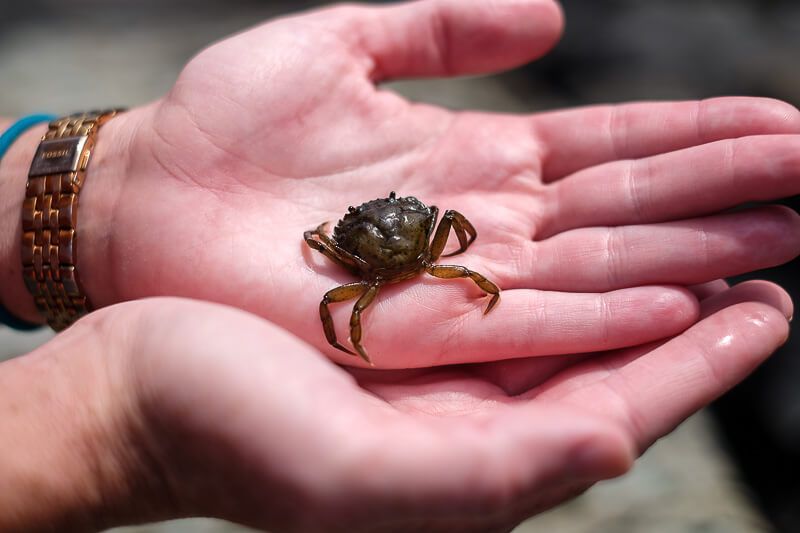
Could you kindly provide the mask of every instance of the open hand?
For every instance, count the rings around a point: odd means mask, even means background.
[[[233,305],[266,317],[345,364],[358,361],[327,346],[316,309],[324,292],[354,278],[304,245],[301,234],[324,221],[336,222],[349,206],[396,192],[464,213],[478,229],[478,240],[457,262],[483,274],[503,288],[501,304],[488,316],[481,315],[485,303],[475,286],[424,277],[384,288],[364,318],[365,343],[378,367],[395,368],[605,350],[666,338],[695,322],[699,306],[690,292],[669,286],[700,283],[785,262],[800,252],[800,225],[794,212],[775,206],[723,213],[743,202],[775,199],[800,192],[800,114],[791,106],[775,101],[742,98],[593,107],[523,116],[453,111],[407,101],[376,84],[392,79],[482,73],[510,68],[542,55],[561,34],[561,16],[556,4],[548,0],[473,2],[435,0],[382,7],[340,7],[274,21],[212,46],[190,62],[167,97],[109,123],[130,155],[124,178],[103,182],[89,178],[84,202],[114,206],[93,227],[102,237],[86,236],[82,241],[104,243],[81,257],[97,264],[85,281],[94,303],[101,305],[153,295],[189,296]],[[333,314],[343,340],[350,305],[339,305]]]
[[[46,384],[51,377],[63,385],[51,388],[55,404],[71,406],[63,418],[51,421],[48,433],[55,442],[72,428],[91,428],[93,442],[56,446],[62,456],[89,449],[81,463],[103,465],[91,471],[100,478],[82,485],[103,496],[106,526],[138,520],[210,515],[274,531],[507,531],[520,521],[577,494],[599,480],[622,474],[648,445],[744,377],[786,339],[792,307],[785,292],[772,285],[757,281],[719,292],[703,300],[703,319],[684,333],[663,343],[592,355],[510,361],[513,382],[505,378],[500,365],[470,365],[398,371],[346,370],[331,363],[317,350],[270,323],[243,312],[211,304],[173,299],[150,299],[113,306],[87,317],[33,354],[5,364],[3,377],[13,365],[26,367]],[[87,358],[94,362],[79,373],[72,368]],[[76,399],[89,396],[93,401],[79,406]]]

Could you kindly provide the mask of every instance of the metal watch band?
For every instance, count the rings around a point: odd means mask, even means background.
[[[108,110],[77,114],[52,121],[35,154],[28,177],[22,217],[22,255],[23,277],[27,288],[33,295],[37,308],[54,330],[61,331],[92,310],[92,306],[82,288],[77,271],[77,236],[78,196],[81,189],[99,128],[122,110]]]

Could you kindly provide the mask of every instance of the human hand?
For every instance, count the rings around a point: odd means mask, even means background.
[[[577,494],[599,480],[622,474],[648,445],[744,377],[786,339],[792,304],[782,289],[763,283],[748,283],[704,299],[702,321],[666,343],[586,356],[529,359],[504,363],[537,370],[516,376],[513,385],[496,372],[501,365],[469,365],[400,371],[346,370],[331,363],[317,350],[270,323],[231,308],[178,299],[150,299],[118,305],[94,313],[31,354],[0,365],[0,406],[7,430],[0,437],[8,464],[0,456],[0,491],[16,497],[0,499],[0,525],[4,531],[33,530],[41,523],[61,530],[88,529],[185,516],[214,516],[273,531],[507,531],[524,519]]]
[[[780,207],[768,207],[718,214],[741,203],[798,193],[800,113],[787,104],[759,99],[736,99],[594,107],[525,116],[462,112],[409,103],[392,92],[376,89],[376,83],[398,78],[471,74],[510,68],[541,55],[556,41],[562,27],[558,7],[548,0],[469,3],[441,0],[382,7],[341,7],[272,22],[217,44],[194,58],[166,98],[113,120],[104,130],[98,149],[125,152],[117,179],[102,169],[103,153],[93,163],[104,179],[89,176],[82,200],[81,221],[81,271],[91,299],[100,306],[151,295],[189,296],[230,304],[254,312],[295,333],[344,364],[358,362],[326,345],[316,308],[324,292],[353,278],[304,246],[301,233],[327,220],[335,223],[349,205],[387,195],[391,190],[463,212],[478,229],[478,241],[457,261],[489,277],[504,290],[501,304],[485,318],[474,286],[426,278],[384,288],[364,320],[366,343],[377,366],[395,368],[613,349],[666,337],[687,328],[697,317],[697,301],[686,291],[657,285],[693,284],[777,264],[796,256],[800,247],[797,216]],[[343,327],[350,310],[338,305],[333,320]]]

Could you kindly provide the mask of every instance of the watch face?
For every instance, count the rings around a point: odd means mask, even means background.
[[[42,141],[38,148],[30,169],[29,176],[32,177],[56,174],[64,174],[78,171],[81,154],[89,136],[76,136]]]

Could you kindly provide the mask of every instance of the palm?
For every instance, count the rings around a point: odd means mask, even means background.
[[[148,308],[140,325],[147,333],[132,360],[138,383],[146,384],[143,405],[146,418],[157,423],[159,447],[181,449],[170,461],[170,472],[194,472],[189,479],[171,475],[185,513],[217,516],[263,528],[292,531],[336,530],[338,524],[350,531],[373,530],[378,522],[388,531],[402,531],[424,525],[426,531],[485,531],[505,529],[529,515],[554,504],[599,479],[621,473],[631,462],[629,438],[613,415],[598,416],[562,402],[536,404],[510,395],[489,379],[456,369],[386,372],[356,371],[356,382],[309,347],[271,325],[233,311],[196,303],[151,300],[113,309]],[[600,450],[592,464],[570,465],[581,449]],[[495,448],[485,446],[485,439],[500,439]],[[411,498],[418,502],[409,510],[401,503]],[[510,466],[522,473],[509,480]]]
[[[138,163],[122,195],[130,200],[115,213],[119,233],[114,264],[125,265],[126,284],[118,300],[157,294],[186,295],[236,305],[272,320],[344,362],[354,361],[326,347],[316,309],[324,291],[353,278],[304,246],[301,233],[325,221],[336,222],[348,206],[396,192],[465,213],[480,234],[468,253],[453,260],[487,275],[505,291],[499,308],[483,319],[480,292],[470,285],[423,278],[384,289],[365,321],[366,343],[379,366],[402,367],[497,358],[604,350],[662,338],[686,328],[695,317],[696,302],[678,289],[640,285],[698,283],[785,260],[796,251],[778,235],[797,222],[771,210],[706,220],[688,219],[755,198],[754,187],[741,187],[738,196],[703,202],[685,202],[693,177],[657,202],[631,202],[624,160],[653,156],[663,175],[638,176],[641,196],[671,177],[669,167],[690,168],[718,157],[728,145],[713,145],[657,156],[662,153],[728,137],[797,130],[797,120],[773,120],[786,109],[766,102],[730,100],[705,104],[659,104],[619,109],[602,108],[530,117],[461,113],[411,103],[374,87],[375,78],[414,72],[391,72],[392,65],[375,50],[355,50],[348,33],[355,15],[346,9],[275,23],[241,35],[204,52],[188,66],[172,93],[157,109],[148,139],[136,141],[138,150],[151,156]],[[720,168],[705,186],[713,194],[728,177]],[[156,234],[140,235],[138,220],[152,221]],[[756,180],[755,158],[738,162]],[[333,319],[342,326],[350,309],[340,308]],[[755,225],[759,231],[737,235],[736,228]],[[679,220],[671,225],[642,225],[666,220]],[[623,232],[602,228],[623,225]]]

